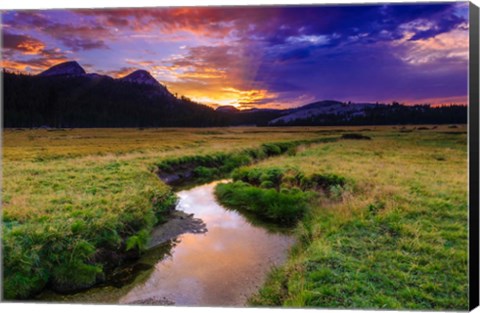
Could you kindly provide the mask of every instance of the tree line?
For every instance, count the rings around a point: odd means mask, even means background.
[[[284,110],[259,110],[232,112],[222,112],[193,101],[186,97],[179,97],[161,92],[154,86],[124,82],[105,77],[77,76],[50,76],[44,77],[10,73],[3,71],[4,127],[32,128],[45,126],[56,128],[107,127],[207,127],[244,125],[267,126],[269,122],[285,114]],[[435,108],[426,105],[416,106],[407,106],[396,104],[367,109],[364,115],[351,116],[345,115],[322,115],[300,120],[295,120],[288,123],[280,122],[272,126],[352,125],[385,124],[420,124],[467,123],[467,107],[456,105]]]

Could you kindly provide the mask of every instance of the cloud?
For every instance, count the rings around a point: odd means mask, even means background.
[[[26,35],[13,34],[9,32],[3,32],[3,40],[2,53],[4,57],[1,64],[1,67],[11,71],[32,73],[36,73],[58,63],[67,61],[66,55],[57,49],[48,49],[44,42],[30,36]]]
[[[47,69],[52,66],[70,60],[63,54],[55,51],[46,49],[48,50],[43,50],[42,54],[32,58],[26,59],[9,59],[11,60],[2,59],[0,63],[1,67],[7,70],[17,72],[35,74]]]
[[[39,54],[45,49],[45,44],[39,40],[31,37],[30,36],[13,34],[4,31],[3,36],[3,49],[11,49],[19,51],[24,54],[28,55],[32,55]]]
[[[101,74],[107,75],[116,78],[120,78],[124,77],[133,72],[138,69],[134,67],[121,67],[121,68],[117,70],[103,71],[97,71]]]
[[[434,63],[439,65],[436,69],[446,68],[451,63],[462,64],[467,67],[469,48],[469,34],[465,24],[461,24],[455,29],[449,32],[436,35],[436,36],[423,39],[411,40],[415,35],[408,32],[405,33],[405,37],[392,43],[392,46],[401,48],[396,53],[401,60],[411,65],[428,64]]]
[[[92,21],[78,20],[75,15],[68,16],[69,22],[62,22],[55,19],[55,14],[60,12],[64,13],[69,11],[54,11],[50,12],[32,11],[20,11],[18,12],[13,12],[12,16],[8,16],[5,18],[11,18],[10,24],[12,29],[27,31],[33,31],[55,39],[61,42],[68,48],[74,51],[88,50],[108,47],[104,40],[113,38],[111,30],[104,26]]]
[[[88,50],[95,49],[99,49],[101,48],[108,49],[108,47],[103,40],[94,40],[86,38],[87,39],[75,38],[64,37],[60,39],[64,44],[66,46],[74,51]]]
[[[148,60],[143,60],[125,59],[126,63],[133,65],[135,65],[141,67],[149,67],[154,65],[155,63],[154,61]]]
[[[455,3],[428,4],[323,6],[263,7],[215,7],[32,11],[8,12],[4,19],[5,25],[9,25],[7,33],[14,34],[4,52],[12,68],[25,66],[28,55],[35,56],[31,70],[45,65],[53,60],[63,59],[66,55],[92,64],[92,71],[99,67],[107,74],[117,77],[123,76],[137,68],[149,70],[158,79],[167,84],[170,89],[199,101],[242,106],[290,106],[316,99],[362,100],[406,99],[407,95],[413,99],[457,96],[466,93],[466,82],[468,43],[468,8]],[[66,51],[54,50],[53,46]]]

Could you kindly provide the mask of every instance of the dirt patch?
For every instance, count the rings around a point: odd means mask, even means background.
[[[148,249],[164,243],[179,236],[180,235],[186,233],[191,233],[198,234],[205,233],[208,231],[205,223],[201,219],[193,217],[193,214],[188,214],[184,212],[175,210],[173,211],[170,219],[166,223],[159,225],[152,231],[150,240],[147,246]]]

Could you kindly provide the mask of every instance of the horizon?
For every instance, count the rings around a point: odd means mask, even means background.
[[[357,103],[391,103],[444,105],[467,104],[468,46],[468,1],[436,4],[399,4],[377,5],[274,7],[202,7],[180,8],[47,10],[7,11],[2,14],[2,69],[35,75],[59,63],[75,60],[89,73],[98,73],[118,78],[140,69],[146,70],[173,93],[186,96],[194,101],[211,106],[231,105],[239,109],[260,108],[288,109],[325,99]]]

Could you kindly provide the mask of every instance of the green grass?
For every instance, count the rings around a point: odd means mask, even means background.
[[[334,187],[328,189],[328,195],[310,199],[308,208],[294,230],[298,241],[285,265],[273,271],[265,285],[250,302],[255,305],[266,305],[362,308],[463,310],[467,308],[467,150],[465,125],[453,130],[441,125],[436,129],[405,132],[384,125],[361,132],[362,127],[167,129],[92,129],[49,132],[45,130],[4,131],[2,208],[3,216],[4,295],[8,298],[27,298],[50,282],[62,288],[87,286],[102,279],[107,266],[99,256],[105,250],[136,252],[145,244],[145,235],[155,223],[164,219],[169,206],[174,202],[170,188],[158,180],[155,171],[164,160],[195,159],[259,148],[264,144],[340,137],[343,131],[370,136],[371,140],[344,140],[299,146],[297,149],[238,170],[237,174],[255,169],[281,169],[280,185],[275,171],[259,177],[260,182],[245,181],[255,188],[280,193],[282,189],[319,190],[335,181]],[[197,164],[198,176],[209,176],[215,167]],[[270,146],[269,153],[276,154],[276,148]],[[227,169],[246,164],[241,161]]]
[[[197,184],[211,181],[215,179],[223,178],[230,174],[233,170],[241,166],[253,163],[271,157],[280,155],[285,153],[294,154],[299,146],[322,142],[331,142],[337,140],[337,138],[325,137],[327,138],[321,138],[306,140],[297,140],[284,142],[266,143],[261,144],[259,147],[243,149],[238,149],[228,152],[219,152],[203,155],[195,155],[171,158],[165,159],[155,165],[160,177],[171,174],[183,173],[187,178],[189,185],[193,183]]]
[[[227,154],[240,149],[254,149],[266,143],[318,139],[315,133],[297,127],[296,133],[283,133],[278,129],[264,129],[259,133],[251,133],[249,128],[213,129],[215,136],[198,129],[79,129],[59,131],[33,130],[4,130],[2,207],[3,215],[3,249],[4,297],[8,299],[18,299],[31,297],[49,283],[55,290],[70,291],[87,287],[103,279],[106,270],[111,266],[105,251],[133,254],[141,251],[154,224],[164,221],[170,208],[175,202],[171,188],[160,181],[155,172],[159,164],[166,160],[175,160],[192,156]]]
[[[278,191],[272,188],[263,188],[255,187],[249,184],[241,182],[235,182],[233,183],[217,185],[215,192],[220,202],[228,208],[232,208],[246,211],[252,213],[259,217],[269,221],[278,223],[283,226],[292,224],[302,217],[307,210],[308,206],[308,202],[311,195],[299,190],[286,190]]]
[[[375,132],[370,134],[372,141],[346,141],[315,146],[293,156],[284,156],[256,164],[255,168],[285,167],[294,166],[306,173],[328,172],[343,176],[352,182],[352,190],[343,191],[337,201],[319,197],[317,202],[296,228],[298,242],[286,264],[271,273],[265,286],[250,300],[252,305],[263,306],[354,308],[463,310],[468,308],[467,247],[467,155],[465,134],[447,134],[438,132],[418,133]]]
[[[218,200],[227,207],[254,214],[256,217],[279,224],[279,226],[292,226],[308,211],[313,199],[326,193],[338,197],[345,188],[346,179],[337,175],[329,174],[315,174],[307,176],[294,168],[285,167],[281,168],[275,167],[269,168],[243,167],[233,171],[232,176],[234,182],[216,185],[215,193]]]

